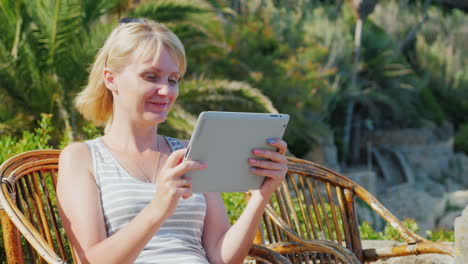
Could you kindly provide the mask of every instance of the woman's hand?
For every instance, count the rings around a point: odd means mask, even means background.
[[[206,164],[195,161],[182,161],[186,153],[187,149],[182,149],[175,151],[171,154],[160,172],[157,176],[156,182],[157,188],[155,196],[152,202],[157,207],[157,211],[163,219],[166,219],[173,214],[181,197],[186,199],[192,196],[192,182],[190,178],[185,178],[182,176],[191,170],[201,170],[206,168]]]
[[[282,181],[284,179],[288,169],[287,162],[285,155],[287,147],[286,142],[280,139],[268,139],[267,142],[272,146],[276,147],[278,151],[274,151],[262,149],[254,149],[253,154],[258,157],[268,159],[266,160],[262,160],[251,158],[249,159],[249,163],[252,167],[251,168],[251,172],[258,175],[262,176],[266,176],[264,182],[259,190],[252,191],[252,195],[261,195],[263,198],[268,199],[274,191],[278,188]]]

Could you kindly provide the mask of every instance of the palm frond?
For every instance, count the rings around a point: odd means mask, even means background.
[[[134,17],[145,17],[150,18],[163,23],[178,21],[188,21],[195,14],[202,14],[210,12],[208,9],[198,6],[191,4],[180,2],[169,1],[165,1],[149,2],[146,4],[139,5],[138,7],[130,11],[128,15]]]
[[[202,111],[206,111],[210,110],[217,111],[230,111],[253,112],[263,112],[278,113],[271,100],[264,95],[257,89],[252,87],[246,83],[235,81],[194,79],[183,83],[180,90],[179,101],[184,107],[188,111],[192,113],[197,114]]]
[[[91,29],[102,16],[109,14],[112,10],[118,6],[121,0],[81,0],[82,20],[82,25],[88,33]]]
[[[32,2],[30,6],[30,13],[34,22],[32,30],[32,36],[38,44],[37,50],[38,54],[45,62],[44,68],[54,66],[65,60],[68,54],[68,45],[76,40],[79,33],[81,22],[81,10],[79,0],[43,0]]]

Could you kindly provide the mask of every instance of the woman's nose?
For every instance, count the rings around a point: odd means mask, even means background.
[[[163,95],[169,95],[173,94],[175,89],[166,81],[167,82],[163,82],[159,83],[158,88],[158,94]]]

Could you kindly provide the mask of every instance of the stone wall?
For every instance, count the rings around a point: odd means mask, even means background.
[[[361,185],[376,196],[386,207],[400,219],[411,218],[415,219],[420,228],[420,234],[426,236],[426,230],[441,228],[453,230],[453,222],[456,217],[460,216],[463,209],[468,203],[468,175],[468,156],[462,153],[453,153],[453,127],[449,122],[439,127],[429,122],[423,128],[415,129],[404,129],[388,131],[375,131],[370,137],[373,148],[381,153],[380,157],[386,163],[386,168],[380,168],[374,157],[371,171],[367,166],[352,168],[341,169],[341,173],[347,176]],[[326,141],[321,147],[320,151],[311,152],[307,158],[332,168],[339,171],[336,154],[336,150],[330,142]],[[361,221],[373,222],[375,228],[382,228],[382,223],[376,223],[377,216],[364,207],[358,209],[358,216]]]

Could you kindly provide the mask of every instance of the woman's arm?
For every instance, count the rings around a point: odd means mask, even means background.
[[[220,195],[216,193],[209,193],[205,194],[207,201],[207,212],[203,237],[203,243],[209,259],[213,263],[241,263],[247,255],[252,244],[256,232],[259,226],[262,215],[271,195],[278,187],[284,178],[287,171],[287,161],[284,156],[287,146],[285,142],[277,139],[271,145],[277,147],[278,152],[264,150],[254,151],[254,155],[267,159],[270,161],[249,160],[250,165],[255,168],[252,172],[262,176],[266,176],[264,183],[259,190],[252,191],[252,195],[246,207],[241,215],[234,225],[230,227],[223,201]]]
[[[60,155],[59,164],[59,175],[57,189],[57,198],[61,217],[63,225],[76,253],[79,263],[133,263],[144,247],[157,231],[162,224],[174,211],[181,196],[191,196],[191,188],[182,187],[180,177],[189,170],[203,168],[202,164],[195,162],[180,162],[184,155],[186,150],[180,150],[171,154],[158,177],[158,190],[152,202],[146,207],[127,225],[111,236],[107,237],[104,219],[101,206],[99,191],[93,175],[92,158],[87,146],[83,143],[73,143],[65,148]]]

